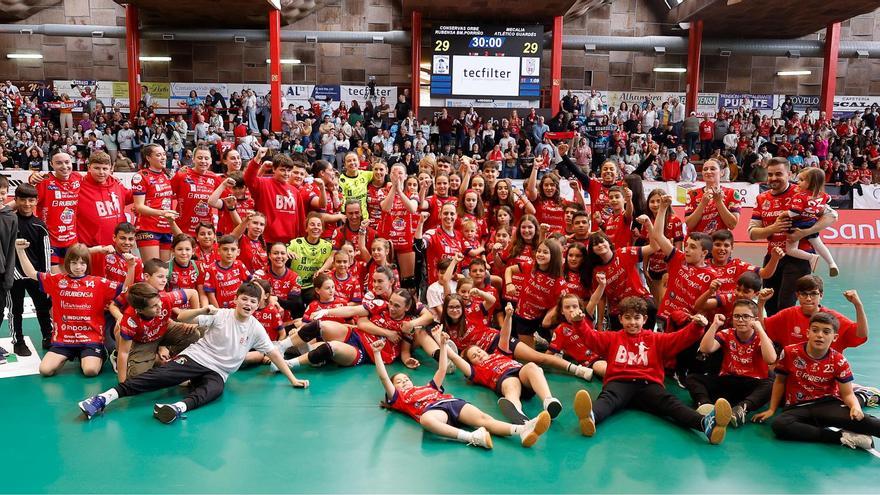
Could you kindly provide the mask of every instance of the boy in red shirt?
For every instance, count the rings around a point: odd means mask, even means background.
[[[258,174],[262,166],[262,160],[266,153],[267,148],[260,148],[257,152],[256,156],[248,165],[245,171],[244,180],[254,200],[254,209],[266,215],[266,229],[264,233],[264,238],[267,243],[276,242],[287,242],[302,235],[303,221],[305,217],[304,206],[297,187],[289,183],[294,165],[290,158],[282,154],[277,154],[272,161],[273,177],[263,177]]]
[[[711,444],[719,444],[723,441],[732,413],[729,402],[722,398],[718,399],[713,410],[704,416],[687,406],[664,388],[663,383],[665,374],[664,363],[701,337],[708,322],[701,314],[693,316],[690,323],[680,331],[669,333],[656,333],[643,327],[647,314],[647,303],[642,299],[629,297],[620,302],[622,331],[617,332],[599,332],[586,328],[580,329],[588,347],[607,357],[607,367],[602,390],[594,405],[588,392],[581,389],[575,396],[574,409],[579,419],[582,435],[593,436],[596,430],[596,425],[622,409],[633,407],[663,417],[671,418],[676,424],[704,432]],[[582,314],[575,318],[582,327],[586,327]]]
[[[242,283],[251,280],[251,274],[240,260],[238,260],[239,248],[234,237],[227,235],[220,237],[218,242],[219,246],[220,259],[206,268],[203,290],[207,303],[219,308],[231,308],[235,299],[238,288]]]
[[[775,414],[784,400],[785,410],[770,425],[778,438],[787,440],[839,444],[853,448],[872,449],[874,445],[872,436],[880,436],[880,419],[864,414],[853,390],[853,373],[846,358],[831,347],[838,338],[839,320],[830,313],[818,312],[810,317],[806,343],[793,344],[784,348],[778,361],[769,409],[756,415],[753,420],[757,422],[764,422]]]
[[[610,209],[610,213],[604,218],[598,211],[594,217],[594,221],[599,227],[611,240],[616,249],[623,248],[632,245],[632,214],[633,210],[632,193],[628,188],[617,186],[612,186],[608,193],[608,205]]]

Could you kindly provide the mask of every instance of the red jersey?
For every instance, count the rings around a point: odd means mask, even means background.
[[[611,213],[606,220],[600,222],[600,227],[611,240],[615,248],[622,248],[632,245],[632,239],[631,218],[626,216],[624,212],[619,213]]]
[[[442,206],[447,203],[451,203],[457,207],[458,203],[458,198],[454,196],[440,197],[433,195],[426,199],[428,206],[427,210],[430,214],[424,226],[424,230],[434,229],[440,225],[440,213]]]
[[[78,278],[74,278],[62,273],[52,274],[39,272],[38,279],[41,290],[53,300],[52,311],[53,331],[51,341],[53,345],[70,346],[89,344],[102,344],[104,340],[104,308],[122,291],[122,286],[104,278],[88,275]]]
[[[239,259],[242,260],[246,268],[252,273],[265,270],[268,262],[268,256],[265,244],[262,239],[252,239],[246,234],[239,239],[239,246],[240,250]]]
[[[785,404],[789,406],[818,400],[828,397],[840,398],[838,383],[845,383],[852,382],[854,378],[849,363],[843,355],[833,349],[829,349],[825,356],[819,359],[812,358],[807,352],[805,343],[787,345],[781,353],[776,367],[775,372],[786,377],[785,386]]]
[[[117,225],[128,220],[125,213],[125,207],[133,201],[133,193],[114,177],[108,177],[103,184],[99,184],[92,179],[91,175],[86,174],[80,187],[79,194],[79,201],[76,214],[76,230],[78,241],[83,243],[90,247],[100,245],[108,245],[113,243],[113,233]]]
[[[858,172],[859,181],[863,184],[869,185],[873,183],[873,172],[869,169],[859,169]]]
[[[412,213],[406,207],[402,199],[396,195],[393,200],[391,210],[387,212],[381,212],[379,227],[378,231],[381,237],[390,241],[394,247],[407,247],[411,249],[413,242],[414,234],[414,230],[418,220],[418,215]],[[418,201],[418,195],[414,194],[408,197],[411,200]]]
[[[519,293],[519,298],[515,313],[523,319],[533,320],[543,317],[549,309],[555,306],[561,295],[563,288],[562,277],[554,277],[536,267],[528,275]]]
[[[539,222],[550,226],[548,233],[565,233],[565,217],[563,203],[561,200],[557,200],[540,197],[533,203],[536,211],[535,215]]]
[[[203,278],[197,262],[191,260],[187,266],[180,266],[177,261],[172,259],[171,264],[171,270],[168,279],[168,283],[167,290],[184,289],[197,289],[201,278]]]
[[[517,372],[522,368],[522,364],[514,360],[508,355],[497,350],[489,355],[485,361],[481,363],[471,362],[471,373],[468,380],[475,384],[483,386],[492,390],[500,390],[500,382],[508,376]]]
[[[432,380],[429,385],[417,387],[412,387],[406,390],[396,390],[394,394],[388,401],[390,407],[406,414],[419,422],[421,416],[428,408],[437,404],[443,401],[454,399],[453,395],[443,394],[443,387],[437,387]]]
[[[358,246],[358,238],[359,234],[358,230],[351,230],[349,227],[347,222],[345,222],[334,230],[330,238],[334,250],[339,250],[345,241],[350,242],[356,249]],[[377,235],[376,230],[368,226],[367,228],[365,242],[368,248],[371,246]]]
[[[787,346],[806,342],[810,317],[804,314],[798,305],[781,310],[772,316],[766,318],[764,322],[766,333],[774,342],[782,346]],[[832,349],[841,352],[850,347],[857,347],[867,342],[867,337],[857,337],[857,327],[856,323],[834,310],[821,306],[818,311],[829,313],[838,318],[840,325],[837,333],[838,337],[831,345]]]
[[[176,222],[181,230],[191,236],[195,236],[196,230],[199,223],[205,223],[214,225],[214,209],[208,205],[207,200],[224,178],[210,171],[200,174],[193,168],[187,168],[177,173],[171,180],[171,187],[177,198],[177,210],[180,215]]]
[[[259,309],[252,314],[258,320],[265,330],[269,337],[273,342],[278,340],[280,333],[283,328],[284,317],[283,319],[284,310],[276,305],[267,305],[266,307]]]
[[[787,215],[791,208],[792,201],[797,193],[797,188],[789,184],[784,192],[777,194],[773,194],[772,189],[759,194],[756,200],[756,205],[752,213],[752,221],[758,223],[762,227],[766,227],[774,223],[779,216]],[[770,235],[767,239],[768,253],[772,251],[775,246],[785,250],[786,246],[787,235],[785,231]],[[812,251],[812,247],[807,239],[802,239],[797,247],[804,250]]]
[[[316,182],[312,182],[304,185],[303,190],[306,195],[305,199],[308,211],[314,211],[322,213],[332,214],[339,213],[342,208],[342,197],[338,190],[334,191],[329,188],[325,185],[325,206],[322,208],[313,208],[311,205],[312,200],[320,197],[320,190]],[[338,225],[331,222],[324,222],[324,228],[321,237],[325,239],[331,239]]]
[[[393,319],[390,315],[387,304],[384,300],[375,299],[362,304],[369,311],[369,320],[378,327],[393,331],[400,333],[402,324],[411,320],[413,318],[407,316],[399,320]],[[389,364],[395,360],[400,354],[402,340],[395,344],[387,340],[381,352],[382,363]],[[369,350],[374,342],[382,338],[359,329],[355,329],[365,349],[368,350],[368,358],[373,361],[373,354]]]
[[[710,235],[719,230],[728,229],[722,221],[719,215],[715,200],[707,202],[704,208],[703,214],[692,232],[702,232]],[[723,194],[723,203],[731,213],[737,213],[741,210],[742,198],[738,191],[730,188],[720,187]],[[685,215],[689,216],[696,210],[705,193],[704,188],[688,190],[688,198],[685,210]]]
[[[50,244],[54,247],[68,247],[77,242],[76,218],[79,201],[79,193],[83,179],[80,174],[73,172],[66,180],[61,180],[53,174],[48,174],[45,179],[36,185],[38,196],[36,211],[36,216],[43,220],[47,227],[50,235]]]
[[[335,308],[344,307],[348,305],[348,301],[342,298],[338,297],[328,302],[323,302],[317,299],[311,301],[306,308],[302,317],[303,322],[306,323],[310,322],[313,314],[317,311],[334,309]],[[324,321],[334,321],[340,323],[346,323],[346,319],[339,317],[332,317],[328,316],[322,319]]]
[[[718,293],[733,292],[736,288],[738,279],[745,273],[750,271],[758,273],[761,268],[737,258],[730,258],[726,264],[718,266],[711,261],[709,263],[712,268],[716,271],[716,279],[721,281],[721,285],[718,290]]]
[[[428,269],[428,285],[437,281],[437,273],[435,268],[441,259],[454,257],[456,253],[464,253],[463,237],[460,231],[453,230],[452,236],[440,227],[439,228],[426,232],[423,239],[426,247],[426,252],[425,256]]]
[[[465,319],[464,326],[465,333],[462,335],[454,328],[450,327],[443,330],[450,334],[450,339],[454,342],[459,349],[463,350],[469,346],[476,346],[483,350],[488,352],[492,345],[496,343],[496,340],[499,335],[499,331],[489,327],[484,323],[480,321]]]
[[[367,187],[367,193],[366,202],[369,222],[369,226],[374,229],[378,229],[380,225],[380,221],[384,215],[384,213],[381,208],[381,202],[390,191],[390,184],[385,184],[380,187],[375,186],[371,180]]]
[[[599,180],[591,179],[589,183],[588,192],[590,199],[590,211],[591,219],[593,219],[596,212],[600,212],[600,220],[605,222],[612,212],[609,203],[609,191],[612,186],[624,186],[623,181],[619,181],[606,185]],[[592,231],[598,231],[599,227],[598,222],[593,221],[592,226]]]
[[[218,225],[217,230],[218,234],[229,234],[235,229],[235,225],[233,224],[230,211],[226,207],[224,202],[218,213]],[[243,221],[250,213],[254,211],[255,206],[253,198],[247,195],[243,198],[236,198],[236,211],[242,220]],[[224,196],[227,197],[232,197],[232,194]]]
[[[95,253],[91,254],[91,259],[90,274],[94,276],[106,278],[119,284],[123,284],[127,274],[127,263],[124,257],[120,253],[116,252],[111,254]],[[143,281],[143,263],[140,258],[136,258],[135,274],[134,283]]]
[[[272,285],[272,294],[279,298],[283,299],[287,298],[292,294],[301,294],[301,287],[298,281],[298,274],[294,271],[285,266],[281,275],[276,274],[271,268],[266,268],[266,280]]]
[[[124,339],[139,343],[148,343],[160,340],[167,332],[173,308],[188,304],[186,294],[181,289],[169,292],[163,292],[158,295],[162,306],[156,316],[148,319],[141,316],[130,305],[124,312],[120,324],[120,336]]]
[[[155,171],[149,168],[140,171],[132,176],[132,192],[134,196],[145,196],[144,205],[151,208],[161,210],[170,210],[173,206],[174,193],[170,180],[164,171]],[[162,217],[145,215],[139,215],[137,219],[137,227],[139,231],[171,234],[171,228],[168,220]]]
[[[349,273],[344,279],[340,279],[335,270],[330,274],[334,282],[336,292],[338,296],[348,301],[358,303],[362,301],[364,293],[364,286],[355,274]]]
[[[604,358],[587,345],[583,334],[586,329],[593,330],[589,322],[585,321],[583,325],[573,325],[566,322],[560,323],[555,330],[550,347],[551,352],[561,353],[574,359],[577,363],[589,366],[596,361]]]
[[[512,246],[504,252],[499,260],[504,268],[508,266],[519,266],[520,270],[520,274],[514,273],[511,277],[511,283],[517,287],[521,293],[525,281],[535,264],[535,260],[533,256],[534,251],[531,246],[524,245],[520,254],[514,257],[509,257]],[[505,299],[511,300],[512,296],[507,293],[507,287],[505,283],[505,291],[504,295]],[[504,269],[501,273],[502,279],[504,274]]]
[[[673,243],[679,242],[683,242],[685,237],[684,228],[684,223],[677,216],[670,212],[667,217],[667,222],[664,228],[664,236]],[[647,268],[649,272],[664,273],[668,270],[665,256],[663,252],[658,250],[651,255],[648,259],[648,264]],[[640,229],[637,238],[649,242],[650,234],[643,224]]]
[[[663,385],[665,376],[664,363],[673,358],[679,353],[700,339],[703,333],[703,327],[691,323],[679,331],[668,333],[658,333],[651,330],[642,330],[639,334],[631,335],[624,331],[608,331],[598,332],[590,328],[587,322],[583,321],[578,323],[586,345],[601,356],[607,356],[607,368],[603,384],[614,381],[643,380]]]
[[[233,307],[236,292],[242,283],[251,279],[251,274],[240,260],[235,260],[230,267],[226,268],[221,266],[219,261],[212,263],[206,267],[204,275],[204,291],[207,293],[214,293],[219,308],[229,308]]]
[[[669,269],[668,283],[666,292],[658,310],[658,316],[666,318],[674,311],[679,310],[687,312],[692,311],[696,301],[709,287],[712,280],[718,277],[717,273],[710,265],[698,266],[686,263],[684,252],[674,249],[667,258]]]
[[[584,301],[588,300],[591,295],[588,287],[583,284],[581,280],[581,276],[579,272],[568,270],[567,267],[564,271],[562,283],[563,286],[561,295],[572,294],[579,296]]]
[[[791,210],[800,214],[796,217],[792,218],[792,222],[815,222],[826,210],[831,199],[830,195],[826,193],[822,193],[817,197],[812,197],[812,193],[808,191],[798,191],[794,196],[791,202]]]
[[[734,328],[729,328],[716,332],[715,339],[721,346],[723,357],[720,375],[729,375],[742,376],[760,379],[768,379],[769,369],[762,355],[760,337],[756,331],[747,341],[740,340]]]
[[[642,261],[642,249],[638,247],[627,247],[616,249],[612,258],[607,264],[594,266],[594,274],[604,273],[606,277],[605,295],[610,314],[615,315],[619,313],[617,307],[622,300],[627,297],[633,297],[646,298],[650,296],[648,289],[643,284],[638,272],[638,266]],[[592,291],[596,289],[594,281]]]
[[[302,236],[302,227],[305,215],[299,191],[295,186],[277,180],[273,177],[261,177],[257,176],[259,165],[255,161],[251,161],[248,165],[244,176],[245,182],[254,200],[255,210],[265,214],[267,219],[264,237],[267,243],[278,242],[288,243],[290,240]]]
[[[699,139],[702,141],[712,141],[714,138],[715,125],[714,122],[705,120],[699,123]]]
[[[468,213],[463,213],[457,218],[455,226],[456,229],[461,230],[462,224],[466,221],[471,221],[476,225],[477,231],[477,242],[485,241],[489,237],[488,223],[485,215],[479,218],[472,214]]]

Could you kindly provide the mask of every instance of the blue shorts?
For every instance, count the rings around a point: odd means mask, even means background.
[[[139,231],[136,232],[136,238],[138,247],[145,247],[158,246],[162,249],[166,250],[170,250],[172,242],[173,235],[169,233],[161,233],[146,231]]]
[[[50,246],[50,261],[51,265],[62,265],[68,249],[68,247],[60,247]]]
[[[459,420],[461,411],[467,402],[461,399],[456,398],[440,400],[439,401],[427,407],[424,412],[438,410],[444,412],[448,418],[447,424],[454,427],[459,427],[463,426]]]
[[[500,377],[496,383],[495,392],[499,397],[503,397],[502,389],[502,385],[505,380],[512,378],[519,380],[519,374],[523,367],[518,368],[509,370]],[[535,393],[532,389],[524,384],[522,384],[521,391],[521,399],[527,400],[533,397]]]
[[[87,357],[97,357],[103,360],[106,360],[106,353],[103,345],[99,344],[94,344],[72,345],[68,346],[62,345],[57,345],[53,344],[48,351],[57,354],[61,355],[71,361],[78,358],[81,359]]]
[[[500,333],[495,336],[493,340],[489,346],[485,351],[489,354],[491,354],[497,350],[500,339]],[[511,336],[509,340],[509,346],[510,354],[513,355],[516,347],[519,343],[519,340],[515,337]]]
[[[367,351],[362,342],[359,335],[353,330],[349,330],[348,334],[343,342],[355,348],[357,355],[356,360],[349,366],[356,366],[364,364],[368,361],[367,357],[368,355]]]

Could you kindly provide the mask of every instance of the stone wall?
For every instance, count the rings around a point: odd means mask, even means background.
[[[0,54],[16,51],[39,51],[45,56],[42,61],[0,59],[0,79],[75,79],[126,80],[125,40],[113,39],[71,38],[2,34],[0,38]],[[282,58],[300,58],[302,65],[282,66],[283,83],[364,84],[371,74],[379,85],[409,85],[409,48],[375,44],[326,44],[282,43]],[[148,81],[259,83],[268,81],[268,44],[264,42],[231,43],[210,43],[144,40],[142,44],[142,55],[169,54],[173,59],[170,63],[142,62],[142,78]],[[756,57],[737,55],[727,56],[703,56],[702,92],[788,93],[819,94],[822,60],[817,58]],[[591,88],[630,91],[684,91],[685,75],[653,73],[654,65],[686,66],[686,57],[677,55],[655,56],[636,53],[616,52],[586,54],[583,50],[565,50],[563,54],[563,88],[576,89]],[[404,29],[399,0],[328,0],[316,13],[283,29],[380,31]],[[612,5],[590,10],[584,17],[565,20],[565,34],[639,36],[661,35],[661,27],[647,0],[615,0]],[[124,25],[124,10],[111,0],[65,0],[20,22],[31,24],[50,23]],[[838,94],[857,95],[880,94],[880,60],[848,60],[839,61]],[[844,22],[841,37],[845,40],[880,41],[880,14],[879,10]],[[804,77],[776,77],[776,70],[808,67],[814,74]],[[550,51],[545,51],[543,58],[545,80],[549,82]],[[426,61],[430,52],[427,47],[423,51]]]

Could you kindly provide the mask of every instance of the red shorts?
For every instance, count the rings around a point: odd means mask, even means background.
[[[148,247],[159,246],[161,250],[170,250],[173,236],[169,233],[161,233],[145,231],[137,231],[136,238],[138,247]]]

